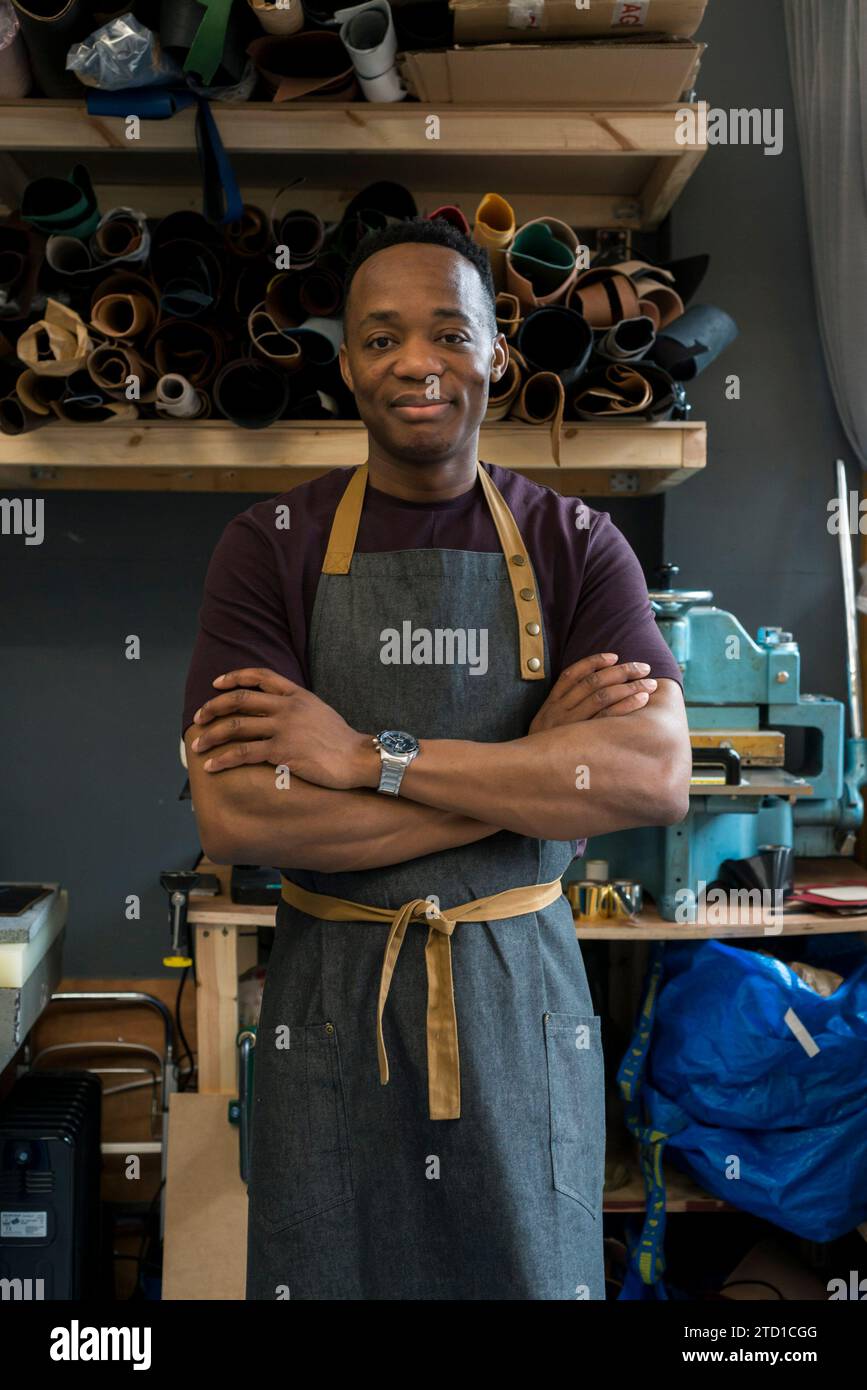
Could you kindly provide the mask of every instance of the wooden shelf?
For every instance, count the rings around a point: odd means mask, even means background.
[[[481,195],[492,182],[505,194],[550,195],[548,211],[580,227],[617,226],[652,229],[660,224],[706,152],[706,144],[684,146],[676,141],[678,104],[647,110],[584,110],[570,107],[482,108],[439,105],[440,140],[427,139],[426,104],[294,103],[282,106],[256,102],[233,106],[214,102],[212,109],[226,150],[233,155],[291,157],[293,177],[303,176],[306,187],[341,188],[351,181],[348,197],[373,177],[406,178],[413,189],[432,186]],[[138,177],[130,168],[130,157],[163,159],[152,177],[155,191],[172,179],[163,157],[195,152],[194,114],[186,110],[167,120],[142,120],[139,139],[128,139],[123,119],[88,116],[83,102],[34,100],[0,102],[0,121],[4,150],[18,154],[30,152],[121,158],[126,166],[119,180],[115,161],[110,183]],[[518,206],[521,217],[539,215],[528,206]],[[444,176],[449,160],[456,171],[450,179]],[[148,204],[148,213],[158,215],[163,207]],[[97,187],[101,181],[100,166],[93,171]]]
[[[190,423],[152,421],[94,426],[54,423],[20,436],[0,435],[0,485],[13,488],[107,490],[274,492],[286,489],[334,467],[361,464],[366,458],[366,431],[360,422],[279,423],[260,431],[242,430],[221,419]],[[706,427],[703,423],[574,423],[563,425],[560,468],[553,466],[548,428],[509,421],[482,427],[480,453],[485,461],[514,469],[571,496],[649,496],[685,481],[705,467]]]
[[[630,939],[635,941],[664,940],[700,940],[767,937],[773,939],[782,935],[809,935],[861,932],[867,934],[867,916],[824,913],[809,910],[787,909],[781,919],[781,923],[763,923],[757,911],[754,920],[716,925],[681,924],[663,919],[654,906],[647,906],[633,923],[576,923],[576,931],[580,940]],[[867,883],[867,869],[851,859],[840,857],[821,859],[800,859],[796,861],[795,885],[841,882]]]

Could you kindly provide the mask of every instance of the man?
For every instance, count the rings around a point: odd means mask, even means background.
[[[489,387],[508,364],[486,254],[456,230],[437,221],[396,224],[364,241],[349,271],[341,370],[370,436],[367,468],[337,471],[245,512],[229,525],[211,562],[183,718],[192,790],[203,846],[213,860],[283,865],[283,888],[256,1047],[247,1296],[259,1299],[601,1299],[604,1103],[601,1038],[561,876],[588,836],[632,826],[672,824],[686,814],[691,758],[678,666],[656,627],[637,559],[608,517],[503,469],[479,464],[477,447]]]

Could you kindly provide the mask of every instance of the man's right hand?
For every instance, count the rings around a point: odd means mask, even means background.
[[[639,710],[645,706],[657,683],[646,675],[650,668],[646,663],[617,663],[617,654],[603,653],[586,657],[566,668],[555,683],[530,725],[528,732],[532,734],[597,717],[616,717]]]

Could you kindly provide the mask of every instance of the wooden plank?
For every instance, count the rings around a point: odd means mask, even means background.
[[[162,1299],[167,1301],[242,1300],[245,1294],[246,1262],[247,1193],[239,1172],[238,1129],[228,1123],[226,1099],[215,1095],[175,1094],[170,1103],[168,1161],[166,1192]]]
[[[707,146],[680,147],[679,155],[671,158],[663,157],[658,160],[642,191],[641,198],[642,207],[640,221],[641,226],[647,229],[654,229],[659,225],[671,209],[683,189],[707,151]]]
[[[200,926],[196,928],[196,957],[198,984],[196,996],[198,1042],[199,1090],[201,1094],[237,1095],[237,1051],[238,1013],[237,992],[238,978],[237,921],[227,921],[221,926]]]
[[[439,104],[440,139],[428,139],[428,110],[426,104],[296,103],[279,107],[271,103],[249,102],[235,106],[214,102],[212,110],[226,150],[234,152],[269,152],[282,156],[326,152],[409,152],[433,159],[443,151],[497,158],[499,154],[584,154],[618,159],[635,155],[682,156],[685,147],[676,142],[678,104],[647,110],[594,110],[569,107],[476,108]],[[141,150],[182,151],[195,149],[194,113],[188,110],[164,121],[141,121],[141,138],[128,138],[124,119],[88,116],[83,102],[30,99],[0,102],[4,147],[9,150],[50,149],[135,153]]]
[[[0,484],[40,489],[88,487],[178,491],[234,491],[273,492],[284,490],[334,467],[348,467],[364,462],[367,455],[367,433],[361,422],[335,421],[324,424],[281,422],[261,431],[243,431],[220,419],[193,423],[151,421],[90,427],[55,423],[19,437],[0,436]],[[560,469],[553,464],[548,429],[508,420],[482,427],[479,453],[487,461],[536,477],[571,495],[647,495],[691,476],[705,465],[706,427],[703,423],[664,422],[660,424],[572,423],[563,426]]]
[[[763,923],[759,910],[750,920],[710,925],[680,923],[664,920],[653,905],[648,904],[634,923],[615,922],[585,923],[576,921],[576,931],[580,940],[697,940],[751,938],[760,936],[803,935],[823,935],[847,932],[867,934],[867,917],[787,909],[779,923]],[[847,882],[867,884],[867,870],[851,858],[796,859],[795,885]]]

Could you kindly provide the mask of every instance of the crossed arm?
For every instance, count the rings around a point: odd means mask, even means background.
[[[421,753],[405,774],[399,799],[377,795],[379,762],[370,731],[355,730],[312,693],[269,671],[232,672],[213,683],[222,692],[203,706],[185,737],[192,793],[203,848],[215,862],[258,862],[333,872],[381,867],[480,840],[503,829],[534,837],[568,840],[635,826],[673,824],[687,814],[691,753],[682,693],[674,680],[645,681],[634,663],[616,667],[613,654],[587,658],[564,671],[524,737],[504,743],[481,743],[459,740],[421,740]]]

